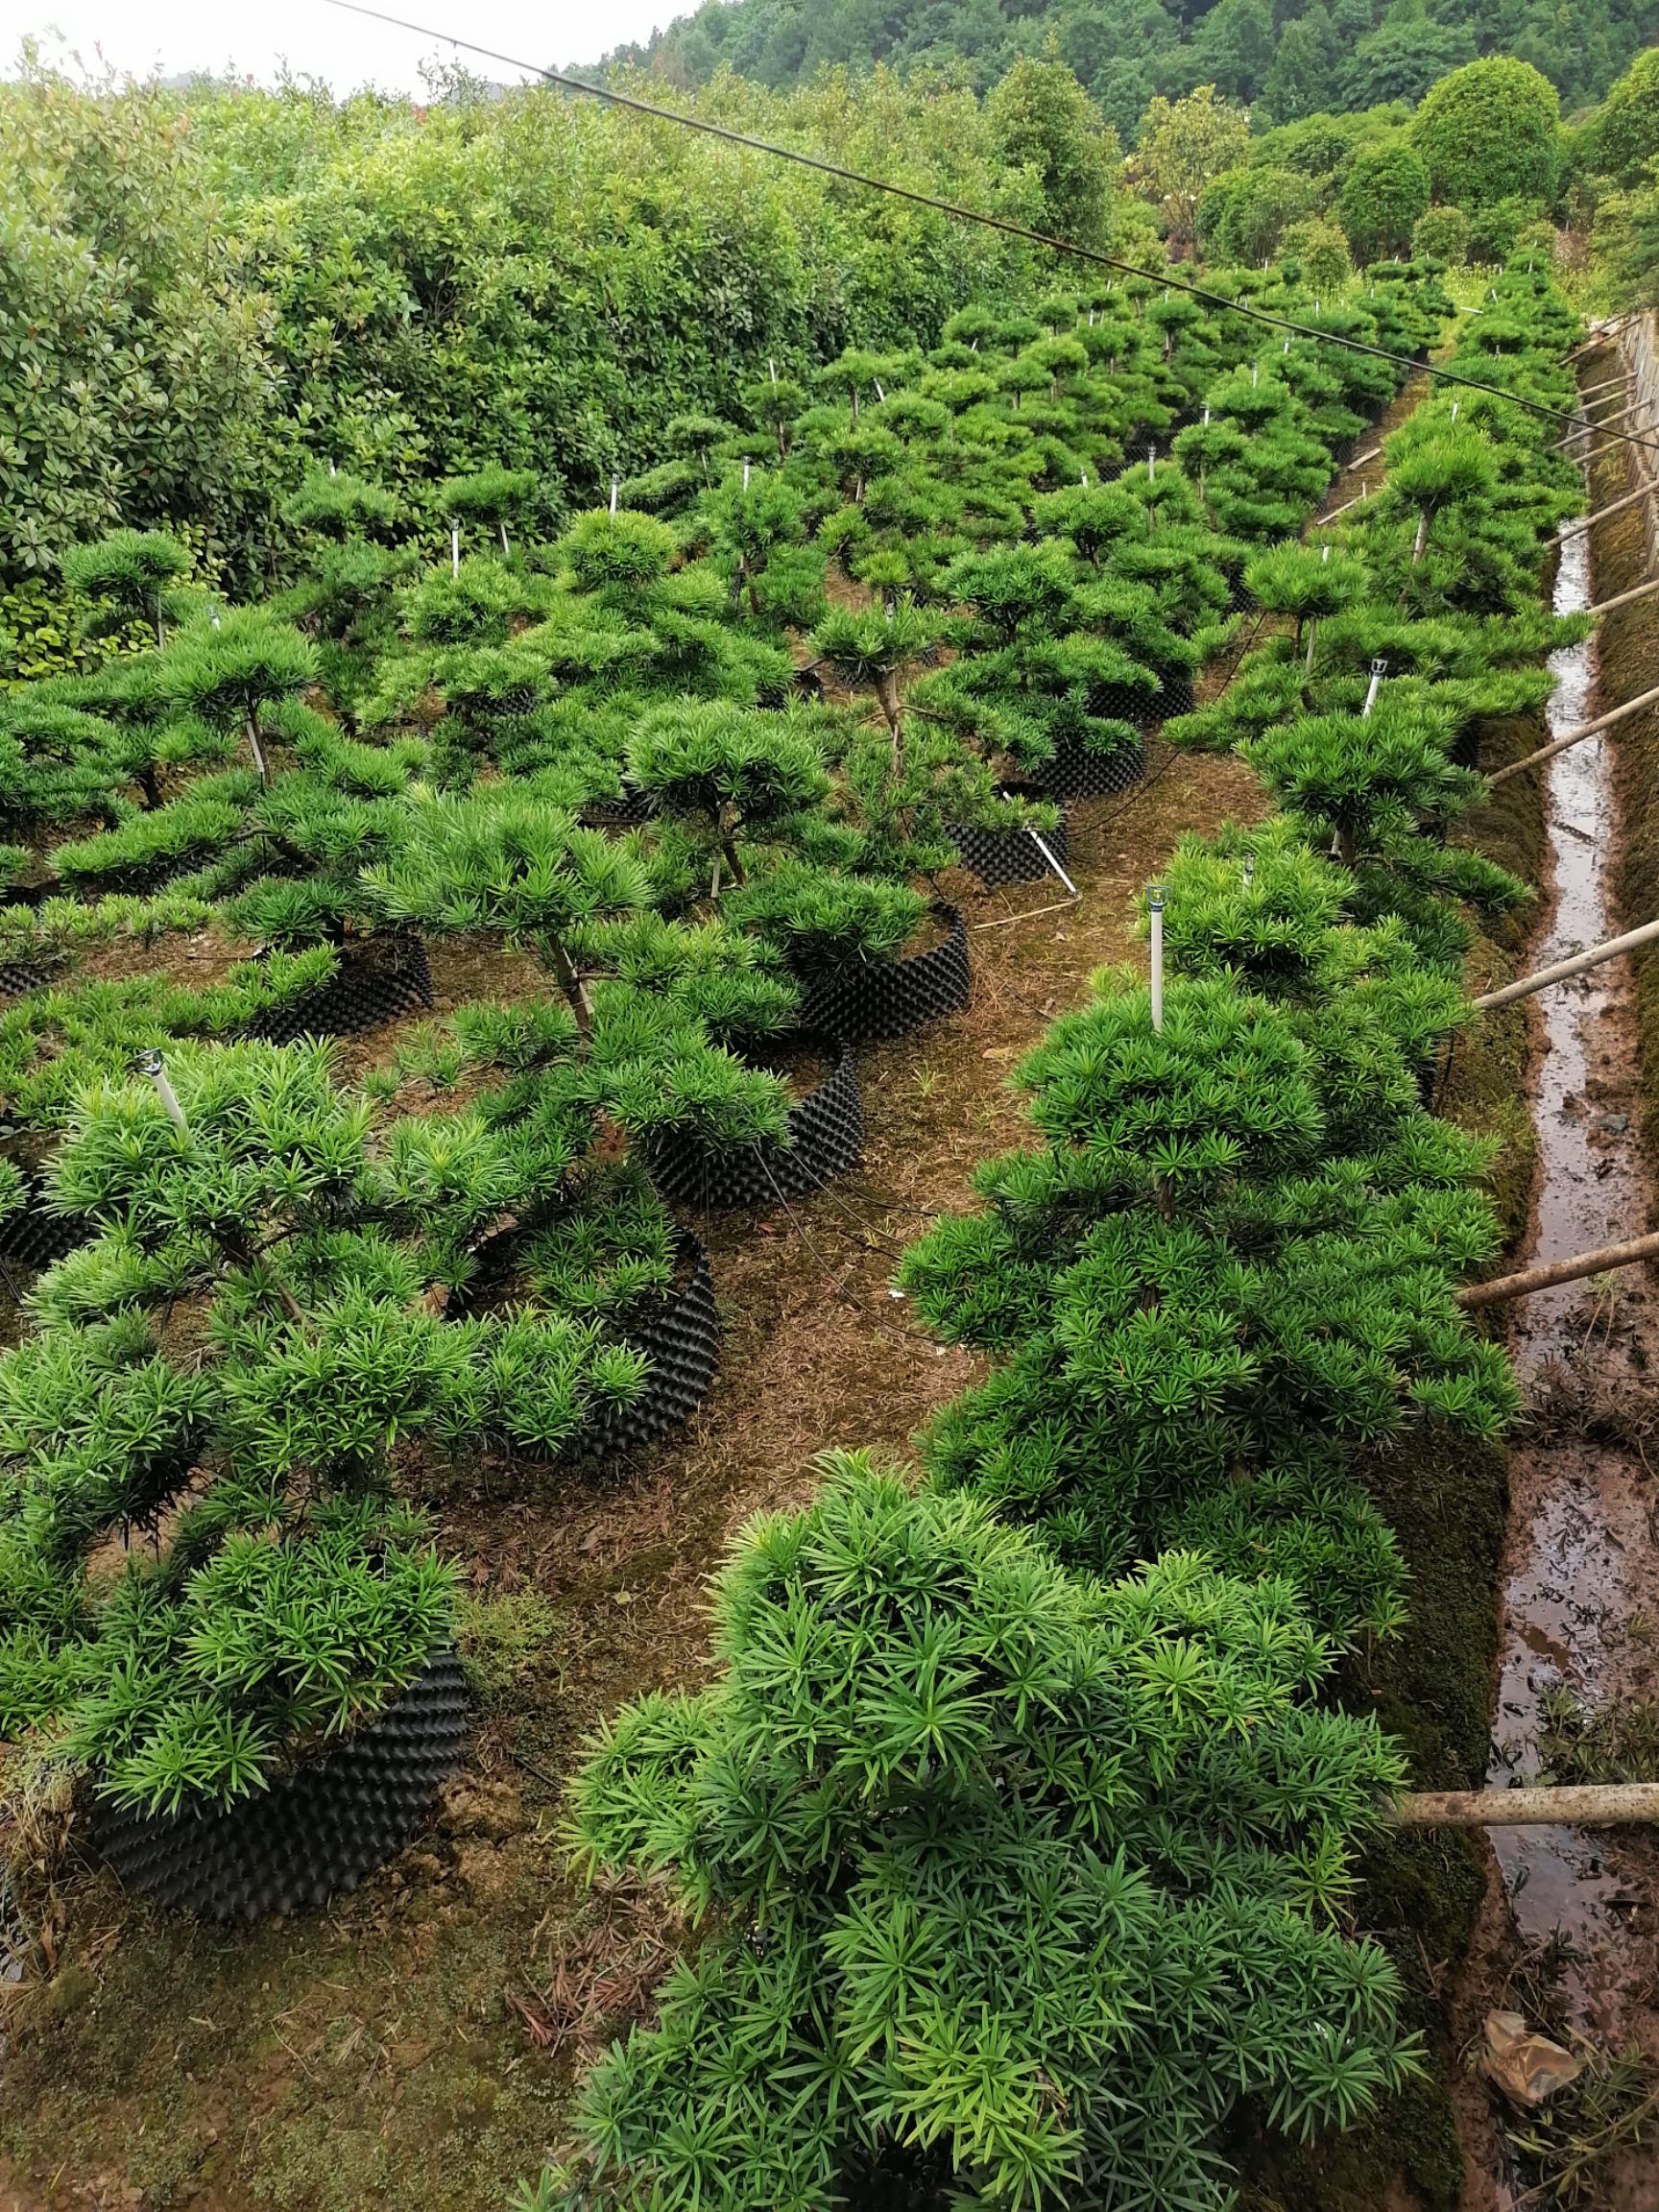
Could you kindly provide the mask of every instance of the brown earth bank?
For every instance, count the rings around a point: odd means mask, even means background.
[[[935,1346],[888,1288],[900,1249],[940,1211],[966,1205],[973,1166],[1024,1134],[1011,1070],[1057,1013],[1081,1001],[1094,967],[1135,956],[1133,900],[1185,830],[1261,814],[1260,787],[1238,761],[1177,756],[1155,742],[1147,780],[1126,796],[1074,806],[1070,871],[1084,896],[1072,906],[1051,880],[986,894],[954,874],[942,886],[968,912],[975,979],[972,1005],[949,1022],[858,1054],[869,1136],[860,1170],[787,1212],[692,1218],[709,1242],[726,1332],[721,1374],[691,1430],[635,1465],[588,1478],[483,1461],[432,1479],[444,1546],[467,1564],[472,1664],[490,1685],[471,1762],[418,1847],[319,1917],[221,1935],[164,1916],[89,1870],[41,1886],[25,1900],[41,1931],[44,1972],[4,1997],[0,2094],[0,2207],[6,2212],[194,2207],[196,2212],[487,2212],[555,2144],[578,2050],[649,1994],[677,1934],[658,1900],[593,1901],[569,1879],[559,1839],[557,1802],[585,1737],[604,1715],[645,1687],[696,1681],[708,1667],[703,1584],[732,1534],[755,1510],[799,1503],[813,1486],[812,1454],[841,1444],[905,1458],[913,1432],[977,1371],[970,1355]],[[435,957],[438,1013],[510,977]],[[397,1031],[349,1051],[349,1071],[392,1056]]]

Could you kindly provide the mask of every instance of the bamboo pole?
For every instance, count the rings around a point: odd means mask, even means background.
[[[1555,982],[1565,980],[1623,952],[1634,950],[1659,939],[1659,919],[1563,959],[1540,971],[1475,998],[1471,1003],[1476,1010],[1491,1010],[1528,996]]]
[[[1577,438],[1588,434],[1593,435],[1616,430],[1647,406],[1647,402],[1639,397],[1615,413],[1596,420],[1583,419],[1556,442],[1555,450],[1562,451]]]
[[[1659,1782],[1488,1789],[1482,1791],[1407,1792],[1391,1808],[1393,1823],[1405,1828],[1484,1827],[1568,1823],[1578,1827],[1659,1822]]]
[[[1659,589],[1659,578],[1654,578],[1616,595],[1609,600],[1590,607],[1585,612],[1593,616],[1599,616],[1647,596]]]
[[[1334,510],[1315,517],[1311,528],[1320,528],[1365,501],[1371,494],[1368,490],[1362,489],[1361,493]]]
[[[1600,1247],[1529,1268],[1514,1274],[1462,1286],[1455,1294],[1456,1303],[1466,1310],[1474,1310],[1619,1267],[1659,1258],[1659,1233],[1652,1233],[1623,1243]]]
[[[1587,387],[1580,387],[1578,394],[1581,402],[1609,389],[1615,385],[1627,383],[1629,379],[1629,370],[1622,369],[1612,375]]]
[[[1627,324],[1637,319],[1643,310],[1637,309],[1613,319],[1607,325],[1596,327],[1587,339],[1564,357],[1564,366],[1569,365],[1586,353],[1611,342]]]
[[[1572,746],[1659,702],[1659,687],[1654,687],[1617,708],[1609,709],[1586,723],[1575,727],[1521,758],[1490,773],[1486,779],[1489,789],[1494,789],[1515,777],[1542,764]]]
[[[1584,517],[1571,523],[1558,532],[1553,542],[1557,548],[1659,488],[1659,478],[1645,481],[1635,489]]]

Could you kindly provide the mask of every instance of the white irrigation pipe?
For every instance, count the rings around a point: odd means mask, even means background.
[[[1150,926],[1150,983],[1152,1022],[1155,1032],[1162,1032],[1164,1017],[1164,918],[1166,888],[1161,882],[1149,886],[1148,901]]]
[[[460,531],[458,522],[451,522],[451,566],[452,578],[458,577],[460,563]]]
[[[151,1048],[137,1053],[134,1064],[137,1072],[148,1077],[153,1083],[159,1100],[170,1120],[180,1135],[187,1137],[189,1133],[186,1118],[166,1074],[163,1055],[159,1049]]]

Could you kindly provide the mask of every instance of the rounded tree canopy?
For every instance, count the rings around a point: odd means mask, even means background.
[[[1559,100],[1553,85],[1529,63],[1499,54],[1468,63],[1433,84],[1417,112],[1412,135],[1426,165],[1435,200],[1479,209],[1512,196],[1533,200],[1549,194],[1555,177]]]

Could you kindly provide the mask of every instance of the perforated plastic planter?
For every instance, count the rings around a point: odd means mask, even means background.
[[[893,1037],[959,1010],[970,999],[972,977],[965,921],[960,909],[943,904],[935,910],[950,926],[944,941],[921,952],[890,961],[858,964],[837,974],[812,977],[803,983],[799,1026],[806,1033],[861,1042]]]
[[[721,1326],[708,1256],[700,1241],[687,1232],[683,1235],[682,1249],[692,1258],[688,1279],[657,1310],[622,1332],[627,1341],[649,1356],[653,1367],[638,1399],[602,1418],[584,1441],[583,1451],[589,1455],[642,1450],[689,1418],[708,1392],[720,1364]]]
[[[951,825],[947,832],[956,847],[963,864],[974,872],[987,888],[1034,879],[1051,872],[1030,830],[1020,827],[987,828],[971,825]],[[1063,807],[1055,827],[1038,832],[1054,857],[1064,866],[1069,858],[1069,824]],[[1005,785],[1000,793],[1004,798],[1040,799],[1051,796],[1034,785]]]
[[[1144,777],[1146,761],[1144,739],[1138,736],[1134,745],[1100,754],[1081,746],[1065,746],[1036,771],[1037,780],[1046,795],[1069,798],[1110,794],[1128,789]]]
[[[1229,579],[1228,613],[1237,614],[1253,613],[1257,608],[1259,603],[1239,575]]]
[[[250,1026],[250,1035],[282,1046],[305,1036],[341,1036],[364,1031],[404,1014],[431,1008],[433,993],[426,949],[420,936],[400,934],[369,939],[345,948],[336,974],[323,984],[265,1015]]]
[[[83,1243],[94,1231],[82,1216],[61,1214],[47,1209],[44,1179],[32,1168],[23,1171],[26,1193],[23,1205],[0,1221],[0,1264],[33,1270],[44,1269]]]
[[[1164,720],[1191,712],[1195,705],[1194,678],[1189,669],[1172,669],[1161,671],[1161,690],[1155,705],[1157,718]]]
[[[45,963],[23,960],[13,961],[0,961],[0,1000],[14,998],[43,988],[51,979],[51,970]]]
[[[226,1809],[158,1815],[100,1806],[92,1822],[93,1843],[126,1886],[203,1919],[225,1923],[319,1908],[399,1852],[427,1817],[440,1784],[461,1766],[469,1733],[468,1698],[459,1660],[445,1651],[365,1728],[312,1757],[265,1791]]]
[[[864,1123],[855,1055],[844,1045],[830,1074],[789,1111],[789,1144],[753,1144],[731,1150],[713,1150],[679,1134],[664,1139],[650,1152],[651,1172],[662,1196],[672,1202],[703,1207],[763,1206],[810,1193],[852,1168],[863,1150]]]
[[[1159,709],[1156,694],[1125,683],[1108,682],[1099,686],[1093,695],[1092,704],[1094,711],[1104,718],[1127,723],[1139,730],[1143,730],[1149,721],[1156,718]]]

